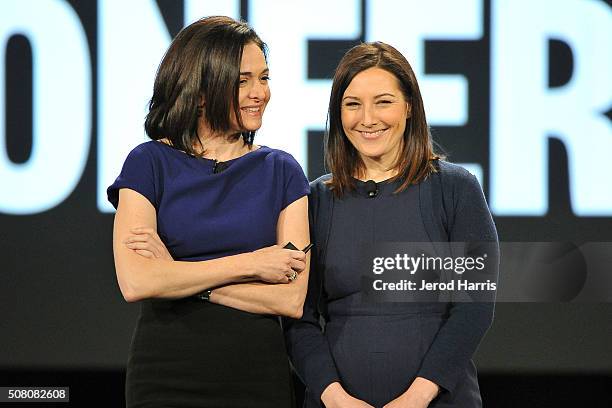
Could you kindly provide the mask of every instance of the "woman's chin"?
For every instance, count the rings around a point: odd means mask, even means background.
[[[257,131],[262,125],[262,119],[260,118],[242,118],[242,123],[244,127],[245,131]]]
[[[362,149],[363,150],[359,150],[359,152],[361,156],[364,160],[379,161],[381,160],[384,154],[384,152],[378,149],[374,150]]]

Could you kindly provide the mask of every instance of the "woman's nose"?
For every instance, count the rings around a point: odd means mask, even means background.
[[[267,90],[268,86],[267,84],[263,84],[258,81],[255,81],[254,85],[250,88],[249,96],[251,99],[264,100]]]
[[[376,124],[377,120],[375,112],[373,106],[364,105],[362,117],[361,124],[366,127],[370,127]]]

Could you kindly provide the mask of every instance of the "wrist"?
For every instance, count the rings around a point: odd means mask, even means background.
[[[325,406],[328,408],[336,406],[341,406],[340,404],[345,400],[348,395],[339,382],[333,382],[327,386],[324,390],[321,395],[321,400]]]
[[[235,281],[249,281],[257,279],[257,275],[253,260],[252,261],[253,252],[248,252],[236,255],[236,263],[235,270],[237,274]]]
[[[429,402],[436,398],[440,391],[440,387],[434,382],[423,377],[417,377],[414,381],[410,388],[414,388],[415,391],[421,396]]]

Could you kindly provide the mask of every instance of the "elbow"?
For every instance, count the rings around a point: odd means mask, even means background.
[[[475,303],[473,304],[466,304],[465,312],[468,314],[466,316],[469,320],[477,329],[482,337],[491,327],[493,323],[494,317],[494,303],[481,303],[479,304]]]
[[[293,319],[294,319],[298,320],[302,318],[303,314],[303,308],[299,307],[287,307],[280,311],[279,315]]]
[[[305,298],[301,293],[297,293],[291,301],[287,303],[287,310],[283,314],[288,317],[295,319],[301,319],[303,315],[303,310],[304,306]]]
[[[288,300],[287,304],[290,310],[288,312],[287,317],[298,320],[302,318],[304,313],[304,306],[305,304],[308,286],[308,280],[306,279],[300,283],[299,281],[300,285],[293,285],[289,301]],[[304,276],[300,276],[300,279],[305,277]]]
[[[152,297],[152,295],[146,285],[138,279],[137,274],[131,273],[127,273],[118,269],[117,272],[117,277],[120,291],[125,301],[129,303],[132,303],[140,301],[144,299]]]
[[[296,292],[285,293],[285,296],[279,297],[271,309],[271,313],[284,317],[295,319],[301,319],[303,315],[303,311],[305,300],[305,296],[301,295],[298,291],[294,291]]]
[[[302,305],[295,307],[294,308],[290,316],[288,316],[294,319],[301,319],[303,315],[303,303]]]
[[[142,292],[138,290],[135,286],[130,284],[126,282],[122,283],[120,281],[119,285],[121,293],[123,297],[126,302],[131,303],[137,302],[144,299],[145,297]]]
[[[132,303],[137,302],[145,298],[141,296],[138,293],[132,289],[121,289],[121,292],[125,301],[129,303]]]

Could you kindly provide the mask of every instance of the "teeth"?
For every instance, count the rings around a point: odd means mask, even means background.
[[[259,111],[259,107],[254,107],[256,108],[243,108],[248,112],[252,112],[254,113]]]
[[[380,130],[371,132],[365,131],[361,131],[363,137],[376,137],[381,135],[386,129],[382,130]]]

